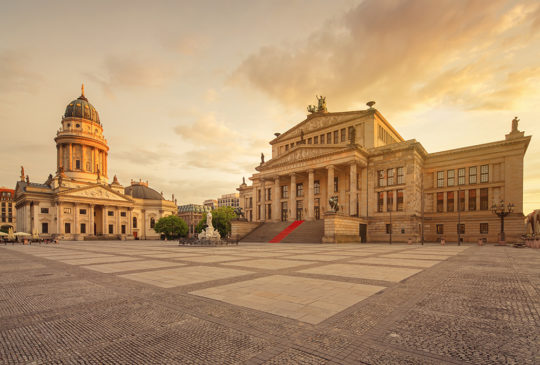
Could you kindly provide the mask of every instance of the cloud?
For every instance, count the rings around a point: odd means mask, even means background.
[[[178,74],[173,65],[167,61],[150,56],[144,56],[136,54],[125,54],[123,55],[111,55],[104,59],[100,72],[94,73],[85,73],[86,77],[100,84],[107,95],[114,97],[114,90],[125,88],[137,88],[141,89],[162,87]]]
[[[33,71],[27,60],[29,56],[26,52],[22,52],[13,50],[4,50],[0,52],[0,94],[4,94],[16,92],[33,93],[39,88],[43,80],[42,76]]]
[[[216,120],[215,114],[211,113],[207,113],[200,116],[192,125],[179,125],[174,128],[175,133],[179,135],[186,140],[195,143],[200,144],[200,143],[213,145],[214,144],[225,144],[230,145],[233,141],[239,137],[239,134],[229,128],[223,123]]]
[[[185,55],[194,55],[199,53],[207,49],[210,43],[209,38],[205,36],[201,35],[195,35],[187,35],[176,37],[171,36],[164,38],[163,42],[163,46],[167,49]]]
[[[371,99],[380,101],[386,111],[395,110],[403,111],[424,103],[439,103],[443,101],[467,108],[490,109],[510,106],[514,100],[530,90],[535,77],[534,66],[538,61],[536,57],[522,58],[520,50],[531,45],[537,36],[540,5],[532,1],[524,1],[516,5],[510,0],[472,1],[440,0],[394,1],[366,0],[335,21],[329,22],[302,43],[289,47],[267,46],[248,56],[231,76],[232,81],[257,88],[288,106],[305,106],[315,94],[329,95],[329,109],[354,106]],[[529,69],[532,73],[519,74],[521,69]],[[516,75],[521,80],[513,80]]]

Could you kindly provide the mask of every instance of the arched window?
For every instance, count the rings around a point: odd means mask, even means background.
[[[155,220],[152,216],[150,219],[150,228],[154,228],[155,224]]]
[[[137,228],[137,217],[133,217],[133,228]]]

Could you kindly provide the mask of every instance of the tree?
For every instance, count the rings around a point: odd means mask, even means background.
[[[164,217],[160,218],[155,224],[154,229],[157,233],[161,233],[165,235],[167,239],[172,239],[180,237],[185,237],[188,232],[188,227],[186,222],[179,217],[175,215],[171,215]]]
[[[230,234],[231,230],[231,220],[237,217],[234,212],[234,208],[230,207],[219,207],[211,212],[212,214],[212,224],[214,229],[218,230],[222,238],[226,237]],[[195,232],[199,233],[206,228],[206,219],[207,213],[204,213],[201,220],[200,220],[195,228]]]
[[[9,225],[3,225],[0,227],[0,231],[6,233],[8,233],[10,227],[11,229],[11,226]]]

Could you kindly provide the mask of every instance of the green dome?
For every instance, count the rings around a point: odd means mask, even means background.
[[[98,113],[92,104],[89,103],[87,98],[84,95],[84,88],[81,96],[67,105],[64,117],[71,117],[82,118],[93,121],[93,122],[100,123],[100,121]]]

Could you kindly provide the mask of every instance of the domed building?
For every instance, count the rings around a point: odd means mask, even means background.
[[[17,214],[17,230],[29,233],[37,232],[44,236],[48,235],[77,240],[88,239],[155,239],[160,237],[153,229],[155,224],[161,217],[176,213],[176,202],[165,199],[162,194],[149,187],[148,182],[132,181],[129,187],[122,186],[115,175],[110,185],[107,160],[109,148],[97,110],[86,98],[83,86],[79,97],[68,104],[55,138],[57,153],[57,168],[55,174],[50,174],[45,183],[32,183],[21,166],[21,177],[16,186],[15,199]]]

